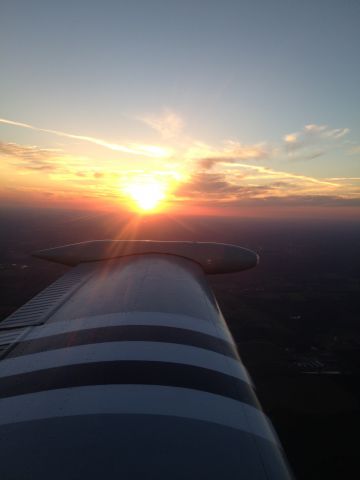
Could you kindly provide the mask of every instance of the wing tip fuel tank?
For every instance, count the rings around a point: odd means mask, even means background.
[[[39,251],[32,253],[35,257],[71,266],[75,266],[82,263],[114,259],[132,255],[161,254],[173,255],[191,260],[199,264],[206,274],[228,273],[241,271],[255,267],[259,261],[258,254],[248,249],[234,245],[211,242],[167,241],[135,240],[96,240],[62,246]]]

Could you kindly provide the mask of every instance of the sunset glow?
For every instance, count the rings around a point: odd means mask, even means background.
[[[165,186],[155,179],[146,177],[135,180],[126,187],[126,192],[134,203],[137,211],[149,213],[155,211],[160,207],[161,201],[165,199]]]
[[[345,7],[343,20],[330,9],[325,23],[323,9],[314,1],[310,10],[303,3],[297,19],[291,10],[272,8],[267,1],[262,8],[231,1],[228,9],[219,1],[204,14],[199,2],[190,2],[192,13],[178,1],[157,15],[150,2],[142,2],[142,20],[138,19],[137,1],[122,7],[116,1],[106,10],[100,4],[89,10],[89,21],[68,25],[68,11],[57,1],[55,16],[50,1],[46,12],[32,7],[19,24],[17,2],[9,2],[7,20],[0,32],[1,45],[7,46],[2,66],[3,95],[0,114],[0,204],[125,211],[147,213],[229,215],[280,216],[296,216],[300,213],[360,217],[359,67],[353,60],[358,53],[359,33],[356,2]],[[82,18],[83,9],[76,5],[73,16]],[[37,75],[29,75],[28,64]],[[337,30],[332,22],[340,22]]]

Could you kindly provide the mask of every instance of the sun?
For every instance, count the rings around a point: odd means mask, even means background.
[[[165,198],[165,185],[156,179],[147,177],[134,180],[129,184],[127,186],[125,190],[132,200],[137,210],[146,213],[154,212],[159,208],[160,204]]]

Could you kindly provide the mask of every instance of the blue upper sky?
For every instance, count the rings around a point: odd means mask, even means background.
[[[335,0],[297,1],[293,0],[157,1],[33,1],[2,0],[0,37],[1,53],[1,102],[3,115],[38,120],[56,127],[69,123],[69,128],[82,124],[85,128],[115,130],[123,115],[156,111],[163,106],[172,108],[191,119],[191,128],[207,139],[240,136],[248,142],[274,138],[308,123],[325,123],[337,127],[346,126],[358,131],[360,126],[359,92],[360,78],[359,50],[360,46],[360,3],[356,0]]]

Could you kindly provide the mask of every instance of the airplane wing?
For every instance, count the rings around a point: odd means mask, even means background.
[[[256,253],[236,246],[209,243],[132,241],[108,241],[81,243],[37,252],[37,257],[73,266],[66,274],[3,321],[0,325],[0,430],[1,445],[0,477],[6,479],[144,479],[288,479],[292,477],[281,446],[269,420],[261,409],[250,378],[238,355],[237,349],[206,279],[205,273],[225,273],[254,267],[258,260]]]

